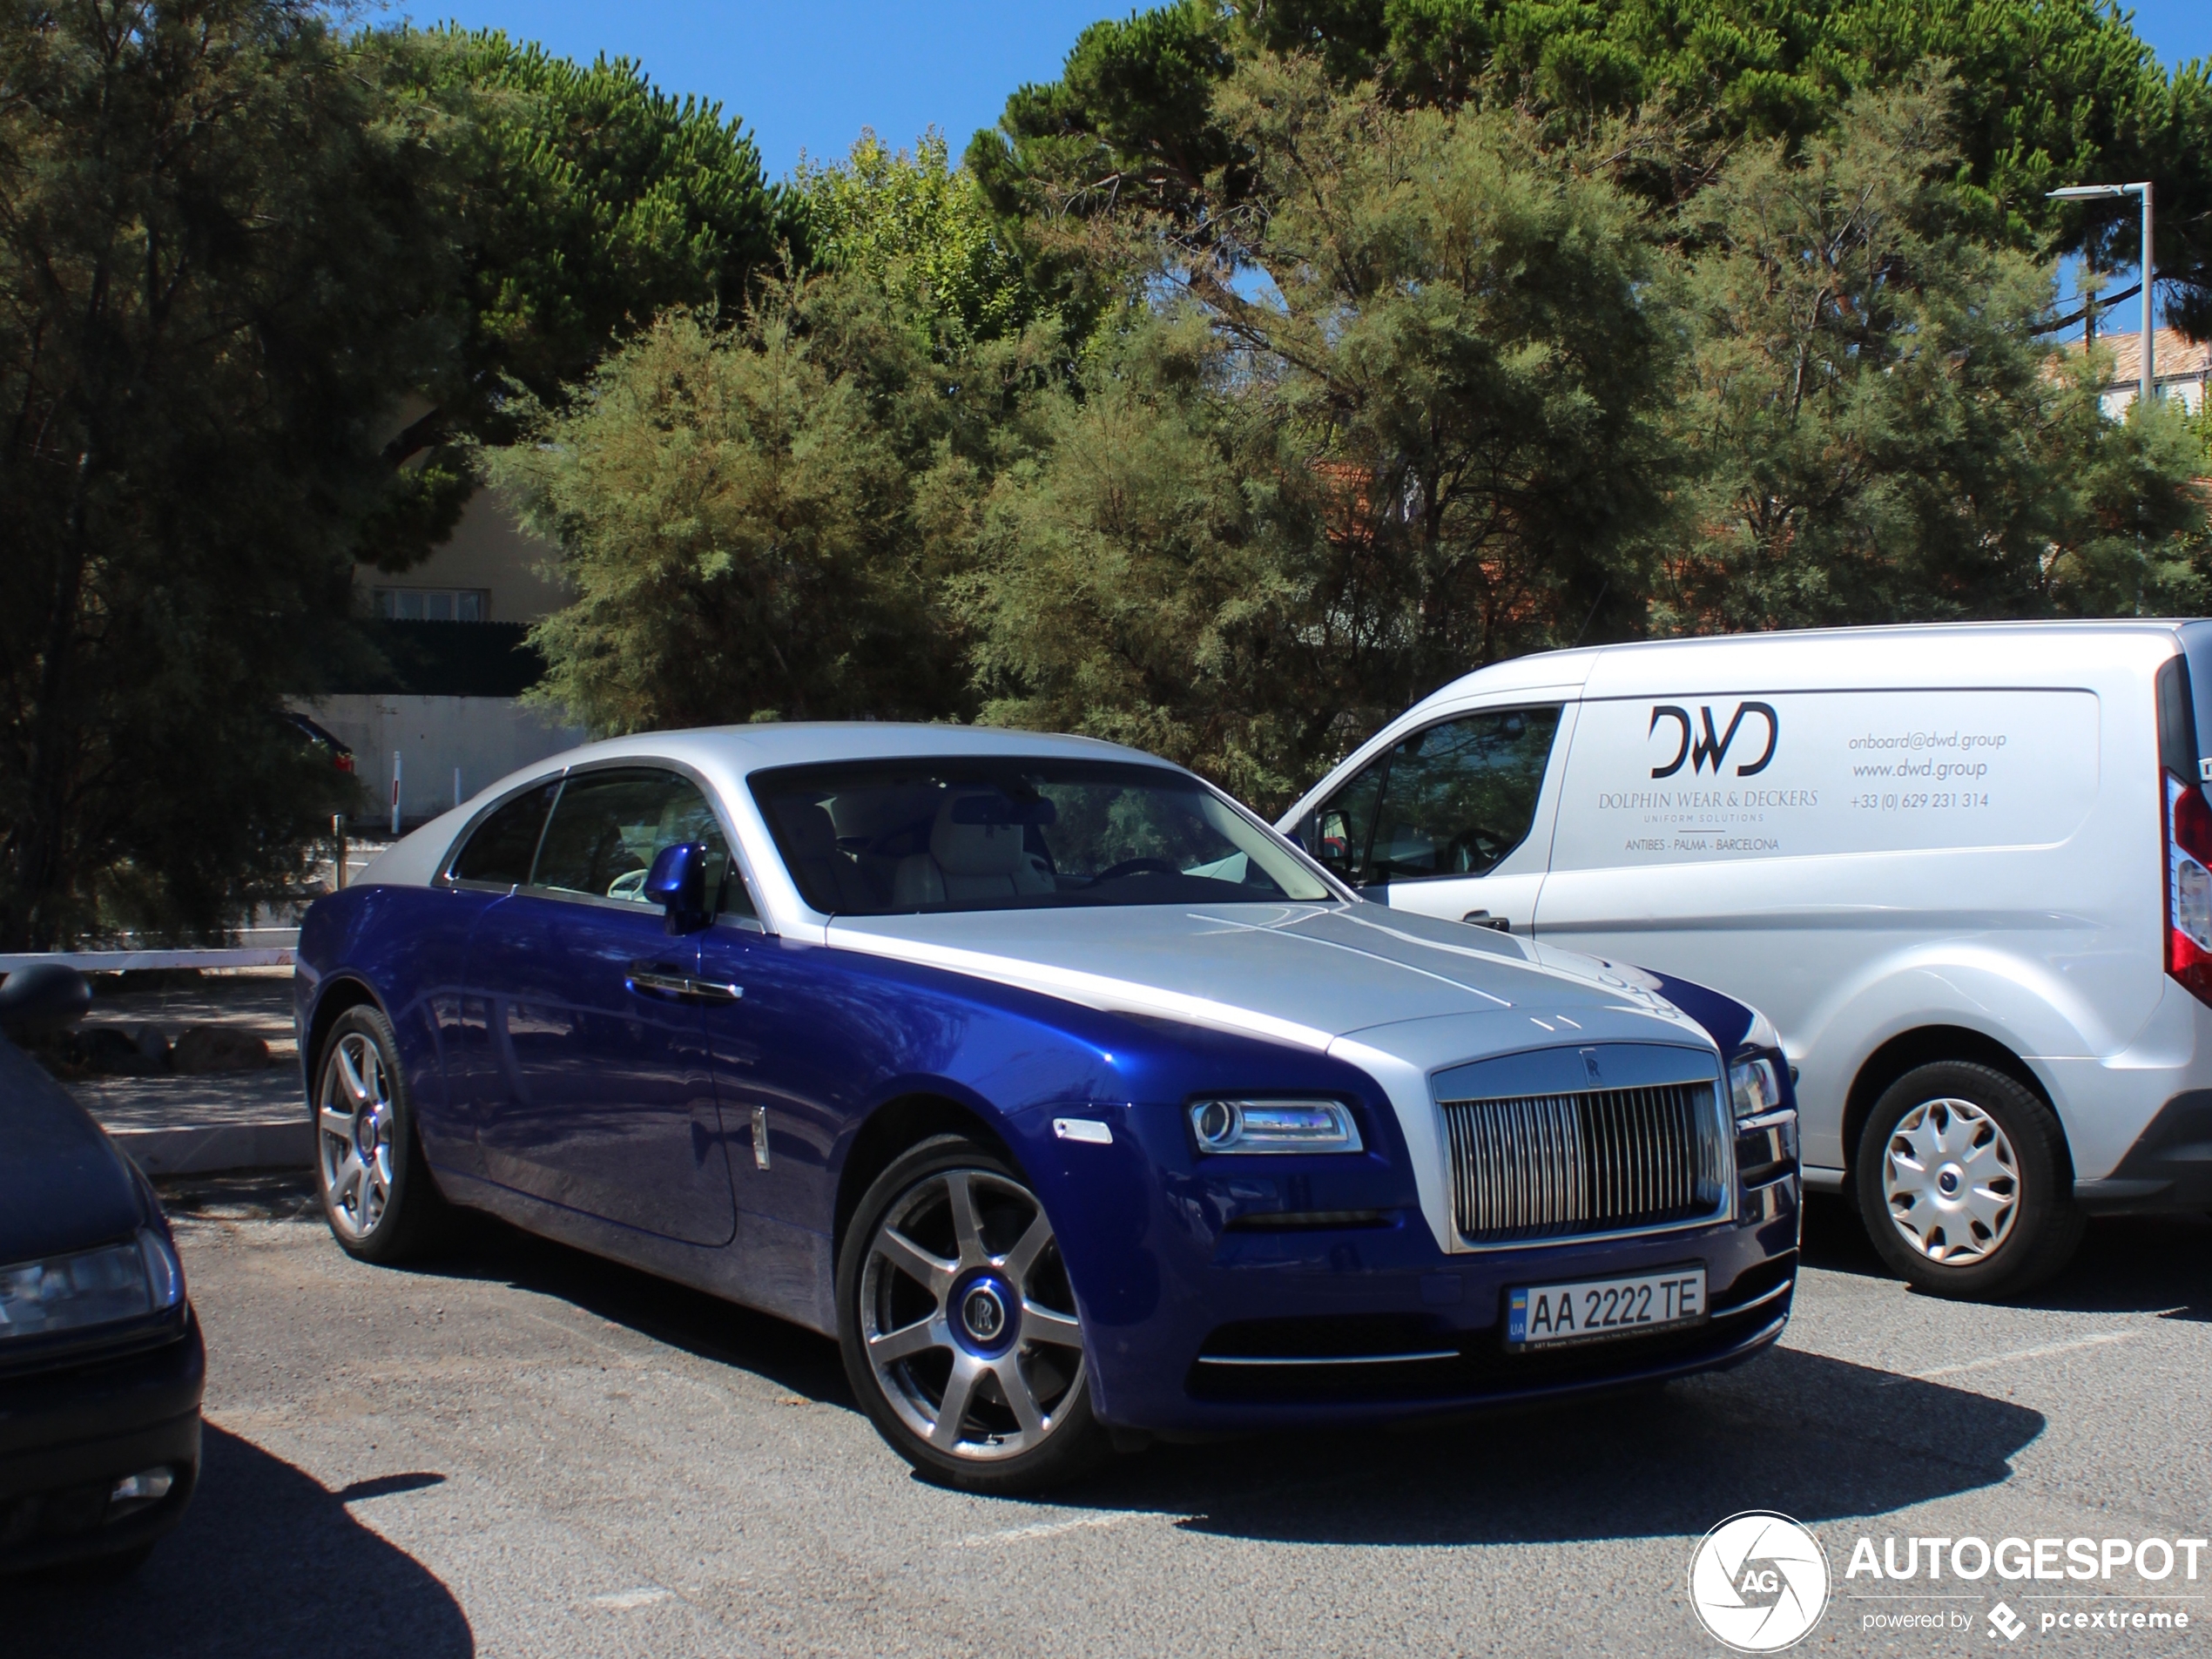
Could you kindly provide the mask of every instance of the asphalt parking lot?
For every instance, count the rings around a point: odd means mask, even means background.
[[[2212,1224],[2195,1219],[2100,1223],[2067,1277],[2027,1305],[1979,1308],[1914,1296],[1888,1279],[1838,1206],[1815,1207],[1797,1315],[1782,1347],[1743,1369],[1635,1401],[1381,1433],[1156,1447],[1053,1502],[954,1495],[914,1480],[852,1406],[832,1344],[789,1326],[493,1226],[460,1258],[428,1271],[375,1270],[344,1258],[298,1187],[269,1180],[207,1183],[169,1195],[210,1351],[206,1475],[187,1522],[125,1586],[21,1584],[5,1591],[0,1648],[17,1655],[930,1655],[1717,1654],[1688,1611],[1683,1579],[1695,1541],[1732,1511],[1772,1507],[1811,1525],[1831,1555],[1838,1596],[1800,1652],[2026,1653],[2059,1639],[2034,1630],[2009,1648],[1980,1625],[1994,1588],[1960,1602],[1969,1629],[1885,1635],[1865,1629],[1867,1582],[1840,1581],[1853,1534],[2202,1535],[2212,1529]],[[2097,1640],[2099,1652],[2197,1650],[2199,1629]]]

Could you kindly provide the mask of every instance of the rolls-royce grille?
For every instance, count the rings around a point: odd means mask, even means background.
[[[1687,1220],[1715,1212],[1725,1197],[1728,1179],[1727,1148],[1716,1117],[1713,1084],[1694,1083],[1440,1103],[1449,1136],[1455,1224],[1471,1242],[1494,1242],[1608,1232]]]

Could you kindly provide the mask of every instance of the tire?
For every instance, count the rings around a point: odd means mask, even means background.
[[[393,1264],[431,1254],[452,1240],[456,1213],[438,1190],[421,1150],[411,1096],[389,1020],[372,1004],[346,1009],[334,1022],[318,1056],[314,1098],[316,1184],[327,1223],[339,1244],[359,1260]]]
[[[1988,1299],[2020,1294],[2052,1278],[2069,1262],[2082,1236],[2083,1217],[2072,1200],[2070,1164],[2062,1128],[2043,1101],[2013,1077],[1982,1064],[1949,1060],[1919,1066],[1895,1082],[1877,1101],[1859,1138],[1854,1175],[1861,1216],[1876,1248],[1893,1269],[1918,1290],[1956,1299]]]
[[[1028,1493],[1074,1480],[1100,1467],[1113,1454],[1110,1434],[1091,1413],[1089,1376],[1076,1304],[1048,1216],[1020,1172],[1003,1157],[963,1136],[944,1135],[924,1141],[900,1157],[869,1187],[840,1243],[837,1288],[840,1347],[851,1386],[884,1439],[927,1480],[988,1494]],[[947,1393],[961,1383],[958,1417],[947,1426]]]

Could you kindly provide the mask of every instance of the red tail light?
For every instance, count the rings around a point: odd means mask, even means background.
[[[351,775],[355,770],[354,757],[350,754],[341,753],[334,757],[334,763],[336,770]]]
[[[2212,808],[2201,788],[2168,771],[2163,774],[2165,800],[2164,836],[2167,856],[2166,913],[2166,970],[2200,1000],[2212,1005]]]

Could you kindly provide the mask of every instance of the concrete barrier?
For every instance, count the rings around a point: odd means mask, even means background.
[[[296,1121],[110,1130],[111,1137],[149,1177],[249,1170],[312,1168],[314,1153],[313,1130],[303,1116]]]
[[[298,928],[247,929],[239,947],[174,949],[132,949],[0,954],[0,974],[41,963],[59,963],[85,972],[113,972],[193,968],[232,968],[258,967],[290,967],[295,963]]]

